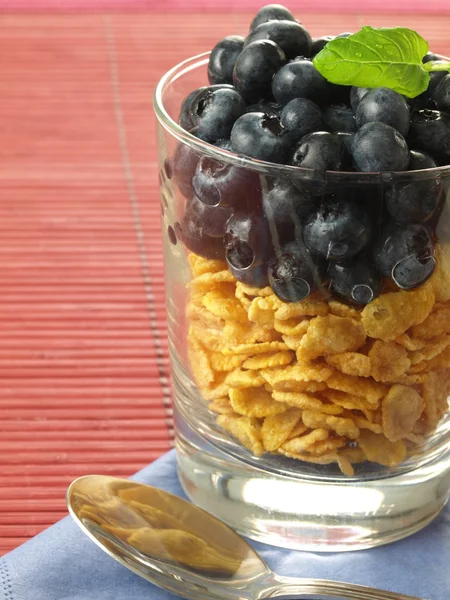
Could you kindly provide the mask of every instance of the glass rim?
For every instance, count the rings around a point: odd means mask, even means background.
[[[211,50],[188,58],[175,65],[164,74],[159,81],[154,91],[153,98],[153,106],[155,114],[160,124],[174,137],[179,141],[195,149],[201,154],[239,166],[263,173],[270,171],[276,171],[279,175],[284,174],[299,179],[328,182],[332,180],[338,182],[344,179],[353,184],[376,183],[386,184],[390,181],[409,180],[413,179],[418,180],[426,179],[440,175],[450,175],[450,164],[428,169],[401,171],[366,172],[344,171],[319,171],[308,168],[275,163],[256,159],[225,150],[199,139],[181,127],[169,114],[164,104],[163,98],[165,89],[182,76],[198,67],[207,65]]]

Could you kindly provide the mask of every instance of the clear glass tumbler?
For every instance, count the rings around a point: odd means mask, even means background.
[[[450,494],[450,423],[448,397],[450,386],[450,167],[398,173],[319,172],[248,159],[199,140],[177,124],[182,100],[193,90],[207,84],[208,53],[180,63],[162,78],[155,93],[168,318],[174,397],[178,469],[181,482],[191,500],[251,538],[284,547],[322,551],[351,550],[392,542],[421,529],[441,511]],[[363,206],[372,224],[372,236],[366,249],[366,264],[372,269],[370,249],[380,244],[380,233],[394,227],[383,243],[403,243],[412,248],[376,284],[343,289],[332,283],[334,271],[311,256],[305,259],[312,279],[293,279],[290,284],[310,295],[298,302],[285,302],[271,290],[284,281],[282,270],[270,266],[286,235],[301,238],[304,222],[296,209],[291,211],[292,222],[281,225],[278,217],[265,207],[265,218],[258,198],[267,196],[275,184],[292,190],[292,204],[306,198],[318,205],[331,205],[343,198]],[[235,209],[198,205],[191,183],[200,163],[214,177],[232,177],[236,185],[235,193],[251,200],[239,208],[250,217],[248,244],[239,245],[240,264],[233,263],[233,230],[224,236],[223,225]],[[418,197],[429,197],[434,215],[425,223],[409,227],[394,222],[385,209],[389,196],[401,194],[410,185]],[[422,283],[409,290],[408,276],[422,272]],[[416,244],[427,250],[418,257],[413,253]],[[241,262],[248,250],[248,263]]]

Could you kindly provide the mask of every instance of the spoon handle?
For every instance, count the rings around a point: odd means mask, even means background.
[[[279,598],[288,596],[298,598],[304,598],[310,600],[425,600],[417,597],[381,590],[356,584],[318,579],[291,578],[275,575],[260,598]]]

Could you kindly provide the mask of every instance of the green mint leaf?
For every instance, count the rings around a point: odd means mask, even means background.
[[[415,31],[400,27],[375,29],[369,26],[365,26],[358,32],[346,38],[338,38],[327,43],[325,47],[313,58],[313,63],[319,72],[329,81],[336,84],[371,88],[380,87],[388,87],[403,95],[413,98],[426,90],[428,86],[430,78],[428,70],[423,67],[422,59],[428,51],[428,43]]]

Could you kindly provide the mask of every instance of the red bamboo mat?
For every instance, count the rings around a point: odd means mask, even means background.
[[[66,514],[64,492],[72,478],[94,472],[128,476],[169,449],[172,435],[165,315],[154,121],[151,102],[152,90],[162,73],[183,58],[210,48],[224,34],[245,32],[251,15],[166,14],[4,16],[0,17],[0,521],[0,554],[13,548]],[[393,25],[400,21],[397,17],[309,14],[302,19],[315,35],[355,29],[362,24]],[[450,18],[402,16],[401,23],[418,29],[438,52],[450,53]]]

